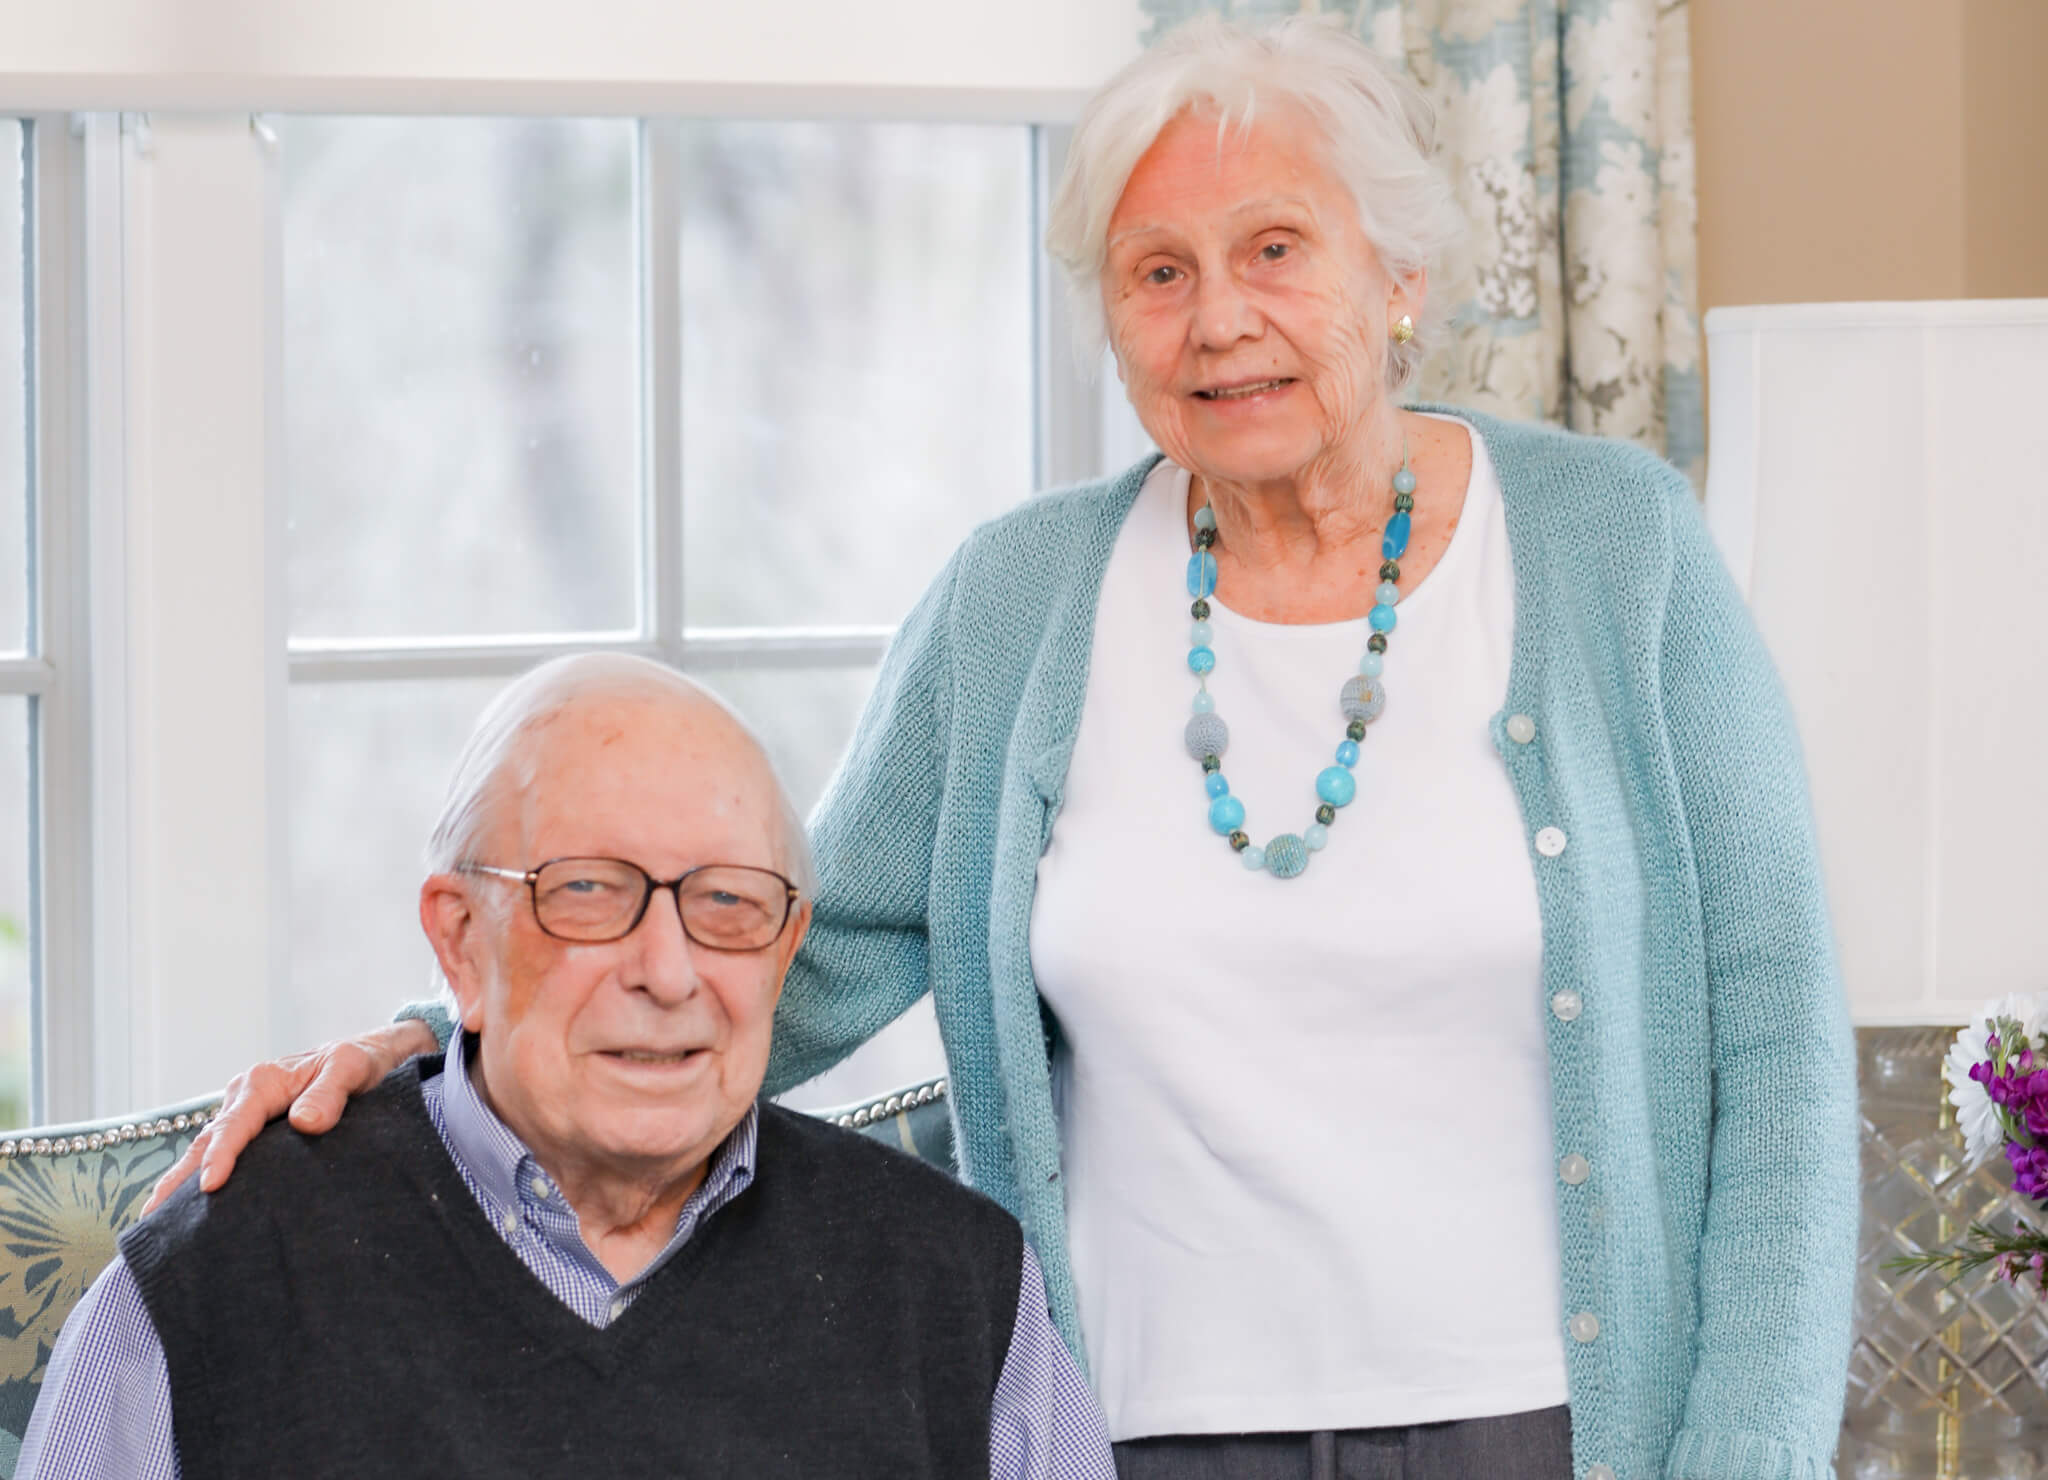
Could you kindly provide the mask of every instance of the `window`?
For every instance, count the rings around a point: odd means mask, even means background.
[[[415,920],[420,851],[456,752],[482,702],[513,673],[554,652],[601,646],[653,654],[707,678],[761,730],[801,808],[813,804],[853,725],[889,633],[967,530],[1025,497],[1036,481],[1035,137],[1028,126],[873,123],[298,117],[278,121],[283,206],[292,969],[270,1006],[273,1046],[296,1049],[381,1019],[401,998],[429,993],[431,960]],[[894,1029],[863,1070],[814,1087],[813,1104],[939,1070],[929,1018]]]
[[[37,770],[39,701],[49,687],[49,671],[41,656],[36,619],[37,558],[31,458],[29,373],[31,333],[27,195],[29,128],[19,119],[0,119],[0,1129],[22,1126],[31,1118],[35,967],[40,930],[37,864],[40,803]]]

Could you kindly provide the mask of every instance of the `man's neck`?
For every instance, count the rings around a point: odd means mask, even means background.
[[[682,1166],[661,1162],[640,1170],[622,1170],[615,1162],[582,1156],[575,1148],[554,1145],[516,1122],[492,1094],[479,1045],[470,1045],[475,1051],[464,1066],[472,1087],[482,1104],[524,1145],[576,1215],[581,1236],[594,1257],[622,1285],[647,1270],[673,1239],[684,1206],[705,1181],[709,1165],[708,1156]]]

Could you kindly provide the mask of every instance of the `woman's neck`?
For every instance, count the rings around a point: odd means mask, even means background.
[[[1236,613],[1265,623],[1318,624],[1362,618],[1374,603],[1382,564],[1381,535],[1394,510],[1393,474],[1406,463],[1418,477],[1411,541],[1401,561],[1399,585],[1405,598],[1426,578],[1446,549],[1460,517],[1472,464],[1472,445],[1462,425],[1390,409],[1388,422],[1336,448],[1290,478],[1250,484],[1192,475],[1186,512],[1191,538],[1193,513],[1207,503],[1217,518],[1218,601]]]

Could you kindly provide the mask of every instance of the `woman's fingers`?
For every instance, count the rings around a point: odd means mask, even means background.
[[[276,1062],[259,1064],[230,1081],[224,1106],[208,1128],[208,1144],[201,1157],[200,1189],[212,1193],[227,1182],[241,1151],[263,1130],[264,1126],[286,1112],[314,1078],[328,1048]]]
[[[323,1052],[317,1073],[291,1106],[290,1119],[293,1128],[308,1134],[323,1134],[337,1123],[350,1097],[375,1086],[389,1069],[361,1040],[347,1040],[329,1045]]]
[[[407,1021],[279,1061],[256,1065],[228,1082],[220,1111],[155,1186],[142,1212],[150,1213],[197,1170],[201,1191],[215,1192],[229,1179],[240,1153],[271,1121],[288,1113],[294,1129],[316,1136],[334,1128],[350,1097],[373,1087],[410,1055],[434,1050],[435,1036],[417,1021]]]

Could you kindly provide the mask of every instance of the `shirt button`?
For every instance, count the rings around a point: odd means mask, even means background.
[[[1601,1327],[1598,1317],[1590,1312],[1580,1312],[1572,1317],[1569,1323],[1569,1332],[1574,1340],[1583,1344],[1593,1342],[1599,1336]]]
[[[1583,1183],[1590,1177],[1591,1169],[1589,1161],[1581,1155],[1573,1153],[1562,1158],[1558,1165],[1558,1175],[1566,1185],[1577,1186]]]
[[[1529,715],[1519,713],[1509,717],[1505,726],[1508,737],[1517,744],[1525,745],[1532,741],[1535,735],[1536,729],[1533,719]]]
[[[530,1187],[534,1195],[541,1200],[546,1200],[551,1195],[552,1189],[548,1180],[542,1176],[535,1176],[530,1183]]]
[[[613,1299],[610,1303],[608,1309],[610,1319],[616,1321],[627,1307],[627,1300],[621,1296]]]
[[[1566,834],[1560,829],[1553,826],[1538,830],[1534,840],[1536,849],[1543,857],[1554,858],[1564,853],[1567,843]]]
[[[520,1228],[520,1220],[516,1211],[509,1211],[502,1216],[500,1226],[504,1235],[508,1239],[517,1235]]]
[[[1596,1464],[1589,1467],[1585,1476],[1585,1480],[1617,1480],[1615,1470],[1603,1464]]]
[[[1562,989],[1551,996],[1550,1003],[1551,1011],[1561,1021],[1570,1022],[1579,1017],[1583,1009],[1582,997],[1576,990]]]

